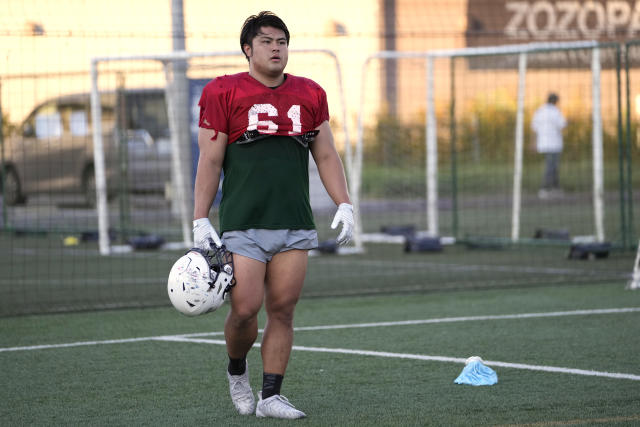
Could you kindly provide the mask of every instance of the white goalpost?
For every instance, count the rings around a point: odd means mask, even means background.
[[[627,289],[634,290],[640,289],[640,240],[638,243],[637,253],[635,261],[631,280],[627,283]]]
[[[116,249],[111,243],[109,235],[109,214],[107,200],[107,186],[102,121],[101,96],[98,83],[100,64],[114,62],[137,61],[161,62],[165,75],[167,110],[169,121],[171,148],[173,187],[173,201],[178,207],[173,209],[178,212],[182,237],[182,241],[171,246],[192,247],[191,214],[192,207],[188,195],[192,191],[187,177],[189,176],[181,157],[187,151],[188,145],[186,141],[181,141],[178,130],[183,124],[178,123],[176,110],[185,106],[177,105],[174,80],[171,75],[171,65],[179,61],[186,61],[193,58],[222,57],[242,57],[241,53],[236,51],[196,52],[177,51],[164,54],[152,55],[137,55],[101,57],[91,59],[91,110],[93,126],[93,146],[96,193],[96,208],[98,220],[98,237],[99,251],[101,255],[109,255]],[[328,56],[335,66],[336,82],[339,94],[339,103],[342,108],[341,114],[345,143],[345,162],[348,171],[347,175],[351,186],[354,179],[354,170],[352,166],[352,155],[347,124],[347,113],[343,87],[341,66],[335,53],[327,49],[291,49],[289,53],[315,53]]]
[[[524,135],[524,113],[528,54],[560,50],[590,49],[591,54],[592,120],[593,128],[591,136],[593,179],[593,214],[594,218],[593,239],[601,243],[605,240],[604,223],[604,200],[603,131],[601,111],[601,64],[599,43],[592,41],[579,41],[577,42],[537,43],[417,52],[381,51],[367,57],[361,71],[361,94],[356,141],[353,188],[355,193],[356,231],[354,238],[357,247],[361,248],[364,242],[379,242],[383,238],[377,233],[365,233],[362,226],[361,197],[364,133],[363,113],[366,104],[365,95],[365,83],[370,64],[375,60],[425,59],[425,100],[426,106],[425,117],[426,127],[425,131],[426,207],[427,230],[418,233],[424,236],[440,237],[444,242],[454,242],[456,238],[440,236],[438,204],[438,125],[436,117],[436,102],[434,93],[437,82],[434,76],[434,60],[438,58],[463,58],[496,55],[518,55],[518,72],[516,124],[514,143],[514,151],[510,237],[513,242],[520,240]],[[389,236],[388,242],[404,240]]]

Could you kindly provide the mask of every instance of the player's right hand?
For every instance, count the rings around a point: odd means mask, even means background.
[[[222,243],[219,237],[208,218],[200,218],[193,221],[194,246],[203,250],[210,250],[214,249],[213,245],[221,247]]]

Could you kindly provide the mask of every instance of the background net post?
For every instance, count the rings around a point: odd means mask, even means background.
[[[639,174],[633,174],[634,166],[640,163],[640,105],[639,84],[640,78],[639,74],[640,68],[640,41],[636,40],[625,43],[625,67],[626,79],[625,84],[626,92],[626,148],[623,156],[626,160],[626,166],[623,170],[623,177],[621,186],[626,194],[626,231],[629,238],[628,243],[632,245],[638,233],[634,219],[634,212],[640,211],[640,203],[638,178]]]
[[[172,213],[180,219],[183,242],[186,248],[192,245],[192,232],[190,211],[192,198],[188,196],[192,192],[188,179],[191,163],[187,161],[188,145],[188,111],[186,99],[188,95],[186,76],[186,59],[174,59],[162,61],[165,75],[166,95],[171,145],[171,174],[173,184],[172,188]],[[176,54],[182,56],[181,52]]]
[[[98,89],[98,71],[99,61],[91,60],[91,80],[92,84],[91,95],[91,104],[93,132],[93,154],[95,178],[96,204],[96,208],[98,216],[98,237],[100,254],[105,255],[110,254],[109,224],[108,213],[106,179],[103,138],[102,123],[102,106]]]
[[[520,53],[518,64],[518,86],[517,101],[516,126],[514,167],[513,188],[512,224],[511,233],[511,237],[512,241],[517,242],[520,236],[520,218],[521,202],[522,180],[522,169],[524,136],[524,109],[526,78],[526,53]]]
[[[425,108],[426,114],[426,148],[425,152],[426,176],[426,211],[428,227],[428,232],[434,236],[439,236],[438,210],[437,208],[438,198],[438,191],[437,168],[438,160],[437,137],[437,122],[435,106],[435,92],[434,59],[431,55],[426,58],[426,73],[427,107]]]
[[[632,277],[627,285],[627,289],[634,290],[640,289],[640,242],[638,242],[637,253],[633,268]]]
[[[592,121],[593,125],[592,136],[593,158],[593,181],[594,225],[596,240],[602,243],[605,239],[603,195],[604,197],[603,143],[602,139],[603,137],[601,103],[601,76],[600,49],[597,47],[592,50],[592,63],[591,67],[592,79]]]
[[[8,226],[7,221],[7,212],[4,203],[5,187],[6,165],[4,157],[4,140],[5,126],[2,107],[2,82],[0,79],[0,163],[1,161],[0,170],[0,206],[1,210],[0,215],[0,229],[4,230],[3,229]]]

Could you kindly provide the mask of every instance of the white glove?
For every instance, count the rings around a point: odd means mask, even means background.
[[[353,207],[351,204],[346,203],[342,203],[339,205],[331,226],[332,229],[336,229],[339,224],[342,223],[342,229],[336,240],[337,245],[344,245],[351,241],[354,226]]]
[[[220,247],[222,243],[219,237],[208,218],[200,218],[193,221],[194,246],[203,250],[209,250],[213,249],[213,245]]]

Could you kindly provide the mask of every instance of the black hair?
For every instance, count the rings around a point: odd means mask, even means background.
[[[548,97],[547,102],[551,104],[555,104],[557,103],[559,99],[558,95],[554,93],[550,93]]]
[[[240,43],[241,49],[248,61],[249,59],[244,50],[244,45],[247,44],[252,46],[252,41],[258,34],[261,27],[271,27],[279,29],[283,31],[285,35],[287,44],[288,46],[290,39],[290,34],[283,20],[273,13],[269,11],[263,11],[256,15],[249,16],[245,21],[242,28],[240,38]]]

